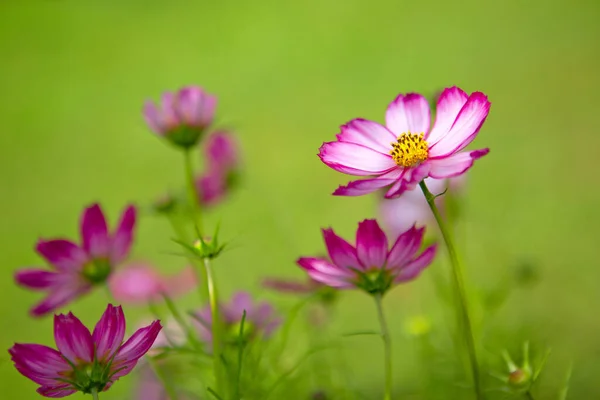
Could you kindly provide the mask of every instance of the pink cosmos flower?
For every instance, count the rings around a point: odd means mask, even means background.
[[[109,288],[113,297],[119,302],[128,303],[147,303],[151,301],[161,301],[163,294],[172,298],[185,294],[194,289],[197,285],[197,280],[193,270],[190,266],[186,267],[178,273],[173,275],[162,275],[154,268],[147,263],[137,262],[129,265],[113,273],[108,282]]]
[[[324,143],[320,149],[319,156],[326,165],[340,172],[357,176],[374,176],[371,178],[349,182],[348,186],[340,186],[333,195],[350,196],[364,195],[388,186],[385,198],[396,198],[408,190],[413,190],[417,184],[427,177],[439,179],[448,178],[460,175],[469,169],[477,159],[487,154],[489,149],[462,151],[477,135],[489,112],[490,103],[484,93],[476,92],[468,95],[456,86],[444,90],[438,99],[435,124],[430,131],[430,112],[428,103],[424,96],[414,93],[404,95],[400,94],[389,106],[386,113],[386,126],[365,119],[355,119],[341,127],[341,131],[337,136],[337,141]]]
[[[384,227],[389,236],[393,237],[397,237],[400,233],[404,232],[414,225],[419,227],[426,226],[438,229],[433,215],[423,193],[419,190],[405,192],[401,197],[393,199],[382,199],[379,206],[380,215]],[[446,195],[454,195],[459,192],[464,180],[465,174],[449,179],[442,179],[426,178],[425,182],[430,192],[436,195],[448,190],[447,194],[436,198],[435,201],[438,208],[443,213],[445,209],[444,201],[447,199]]]
[[[204,156],[206,160],[206,171],[196,179],[196,187],[201,204],[205,206],[211,206],[219,203],[224,198],[236,179],[239,168],[240,161],[238,147],[236,140],[231,134],[225,131],[217,131],[209,136],[204,151]]]
[[[323,235],[330,259],[304,257],[296,261],[313,279],[335,288],[346,289],[358,287],[370,293],[384,293],[396,284],[407,282],[414,279],[433,261],[436,251],[435,245],[429,247],[418,255],[424,237],[424,228],[418,229],[414,226],[399,236],[389,251],[387,237],[375,220],[365,220],[359,224],[356,234],[356,248],[335,234],[332,229],[323,229]]]
[[[281,320],[276,314],[274,309],[271,304],[264,302],[257,303],[253,301],[251,295],[246,292],[238,292],[232,298],[229,303],[220,304],[221,318],[225,327],[225,332],[234,338],[237,338],[239,331],[239,325],[242,319],[244,311],[246,312],[245,325],[244,331],[247,337],[257,337],[255,336],[269,337],[277,327],[281,324]],[[196,314],[196,319],[200,322],[199,327],[201,339],[208,343],[212,343],[212,334],[211,330],[212,318],[210,306],[206,306]]]
[[[20,285],[35,290],[48,292],[47,296],[41,302],[31,309],[31,314],[35,316],[41,316],[69,303],[78,297],[90,291],[93,286],[105,282],[116,266],[128,256],[133,239],[133,234],[136,218],[136,209],[132,206],[128,206],[122,214],[119,224],[114,232],[109,232],[104,213],[97,203],[84,210],[81,220],[81,246],[65,239],[39,240],[36,246],[37,252],[50,263],[51,271],[35,268],[28,268],[17,271],[15,275],[16,282]]]
[[[180,89],[177,93],[166,92],[162,95],[161,102],[159,106],[149,101],[145,103],[143,113],[147,124],[156,134],[167,138],[177,145],[186,148],[195,145],[203,132],[213,121],[217,101],[216,97],[208,94],[201,88],[195,86],[190,86]]]
[[[94,389],[99,392],[108,390],[115,381],[131,372],[141,357],[149,350],[162,327],[158,320],[148,326],[138,330],[123,344],[126,325],[122,309],[109,304],[92,333],[71,312],[67,315],[60,314],[54,317],[54,336],[58,351],[47,346],[36,344],[16,344],[9,350],[16,369],[23,375],[41,386],[36,391],[46,397],[58,398],[67,396],[76,392],[90,393]]]

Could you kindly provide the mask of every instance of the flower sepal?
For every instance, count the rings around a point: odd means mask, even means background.
[[[358,278],[356,286],[361,289],[372,295],[383,295],[393,286],[394,278],[390,272],[383,268],[365,272],[356,270]]]
[[[203,136],[204,132],[206,131],[204,127],[189,126],[181,125],[183,126],[178,126],[164,133],[164,137],[172,144],[177,147],[187,150],[196,146]]]

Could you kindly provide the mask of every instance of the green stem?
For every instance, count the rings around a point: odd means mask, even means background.
[[[528,390],[525,394],[528,400],[535,400],[531,392],[529,391]]]
[[[204,266],[208,291],[209,301],[211,312],[211,320],[213,360],[213,366],[216,378],[216,391],[219,393],[223,393],[219,390],[223,388],[222,383],[222,378],[221,357],[222,353],[221,332],[221,321],[218,304],[218,295],[215,280],[210,261],[208,258],[204,258],[203,262]]]
[[[192,148],[188,148],[184,150],[184,165],[186,177],[186,183],[189,206],[189,208],[192,214],[197,234],[201,236],[203,235],[203,231],[202,214],[197,192],[195,183],[192,159]]]
[[[146,357],[147,361],[158,379],[164,388],[169,399],[170,400],[177,400],[178,398],[177,393],[175,389],[166,378],[161,368],[158,366],[156,361],[150,357]]]
[[[99,400],[99,397],[98,392],[96,388],[92,388],[91,393],[93,400]]]
[[[374,297],[377,309],[378,316],[381,329],[381,335],[384,345],[384,358],[385,380],[385,391],[384,400],[391,400],[392,392],[392,357],[391,340],[382,305],[382,295],[377,293]]]
[[[452,266],[453,280],[459,303],[459,311],[460,318],[463,324],[464,333],[468,351],[476,398],[479,400],[483,398],[480,382],[480,375],[476,353],[476,349],[471,320],[469,313],[467,297],[461,264],[452,237],[450,230],[442,218],[440,213],[435,203],[435,196],[429,191],[424,181],[420,181],[420,186],[429,205],[439,227],[446,245]]]

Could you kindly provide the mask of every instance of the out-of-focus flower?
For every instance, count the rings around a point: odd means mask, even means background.
[[[405,330],[408,335],[415,337],[420,337],[429,334],[431,330],[431,320],[427,316],[423,315],[417,315],[409,318],[405,321]]]
[[[436,250],[435,245],[429,247],[417,256],[422,243],[424,234],[424,228],[418,229],[413,226],[407,231],[398,236],[392,248],[388,251],[388,241],[386,236],[379,226],[376,220],[365,220],[359,224],[356,234],[356,248],[335,234],[332,229],[323,229],[323,235],[330,259],[302,257],[297,262],[309,275],[313,279],[335,288],[346,289],[358,287],[370,293],[384,293],[394,285],[412,280],[418,276],[433,260]]]
[[[436,226],[435,220],[433,215],[422,191],[415,190],[406,192],[402,196],[392,199],[387,199],[383,198],[380,203],[380,214],[382,218],[382,223],[387,233],[394,238],[414,225],[419,227],[423,226],[432,227]],[[461,191],[465,175],[461,175],[450,179],[442,179],[426,178],[425,182],[430,192],[436,195],[448,191],[444,196],[439,196],[435,199],[436,205],[443,214],[446,210],[444,204],[448,196],[453,196],[457,194]]]
[[[240,160],[239,155],[238,146],[235,139],[232,134],[224,131],[217,131],[209,136],[204,151],[204,155],[206,162],[206,171],[196,179],[196,189],[198,193],[198,198],[203,206],[212,206],[221,202],[236,181],[239,173]]]
[[[302,281],[298,280],[275,278],[267,278],[262,281],[262,286],[280,293],[289,294],[306,294],[313,293],[326,286],[324,284],[309,277],[309,279]]]
[[[213,121],[217,101],[216,97],[208,94],[201,88],[195,86],[187,86],[174,93],[166,91],[162,96],[160,105],[155,105],[152,101],[145,102],[143,113],[147,124],[155,133],[166,138],[176,145],[185,148],[193,147],[198,141],[205,130]]]
[[[79,391],[86,393],[105,391],[119,378],[130,373],[140,359],[150,348],[161,329],[160,321],[155,321],[148,326],[138,330],[123,344],[126,325],[122,307],[113,307],[110,303],[92,333],[72,313],[56,315],[54,321],[54,336],[58,351],[47,346],[36,344],[16,344],[9,350],[16,369],[23,375],[41,386],[36,391],[46,397],[64,397]]]
[[[52,271],[34,268],[29,268],[18,270],[15,275],[16,282],[20,285],[35,290],[48,292],[47,297],[31,309],[31,314],[35,316],[44,315],[70,302],[76,298],[86,293],[95,285],[104,283],[113,271],[116,265],[122,262],[128,255],[131,247],[136,218],[136,209],[132,206],[127,207],[122,214],[119,224],[114,232],[109,232],[106,220],[103,212],[99,205],[95,204],[85,210],[81,220],[81,247],[66,239],[39,240],[36,246],[37,252],[49,262]]]
[[[249,293],[245,292],[237,292],[228,303],[222,303],[219,305],[220,317],[225,328],[224,333],[232,340],[238,339],[240,326],[245,310],[246,314],[244,324],[244,338],[249,339],[257,337],[269,337],[277,327],[281,324],[281,320],[277,315],[272,305],[266,302],[255,302]],[[210,306],[206,306],[196,314],[196,318],[199,323],[200,336],[204,342],[212,343],[212,334],[211,330],[212,318]]]
[[[456,86],[444,90],[438,99],[435,124],[430,131],[430,115],[429,104],[424,96],[414,93],[404,95],[400,94],[389,106],[386,113],[386,126],[365,119],[355,119],[341,127],[341,131],[337,136],[337,141],[324,143],[320,149],[319,156],[326,165],[340,172],[356,176],[375,176],[368,179],[353,181],[346,186],[340,186],[333,195],[350,196],[364,195],[388,186],[385,198],[394,198],[409,190],[413,190],[417,184],[427,177],[442,179],[457,176],[467,171],[473,164],[475,160],[487,154],[489,149],[483,149],[463,152],[462,150],[474,140],[489,112],[490,103],[484,93],[476,92],[468,95]]]
[[[197,285],[197,280],[192,267],[186,267],[176,274],[172,275],[163,275],[150,265],[142,262],[129,264],[129,265],[113,273],[108,282],[111,293],[117,301],[127,303],[147,303],[151,301],[157,301],[161,299],[163,295],[173,298],[184,294],[194,289]]]

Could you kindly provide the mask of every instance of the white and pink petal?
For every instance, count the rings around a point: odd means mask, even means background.
[[[354,143],[344,142],[329,142],[323,144],[320,149],[319,156],[324,163],[335,170],[352,175],[376,175],[383,174],[396,167],[395,163],[390,154],[384,154],[374,149]]]
[[[473,150],[473,151],[457,153],[443,158],[429,160],[429,164],[431,168],[429,173],[431,177],[439,179],[455,177],[464,173],[473,166],[474,161],[488,154],[490,149],[486,148],[485,149]]]
[[[336,136],[338,141],[358,144],[375,150],[388,155],[392,149],[392,145],[391,144],[397,140],[397,136],[385,127],[375,122],[363,119],[354,119],[341,127],[341,132]]]
[[[386,127],[390,130],[398,137],[403,133],[427,133],[430,125],[430,111],[427,99],[422,95],[415,93],[410,93],[406,95],[400,94],[388,107],[386,113]]]

